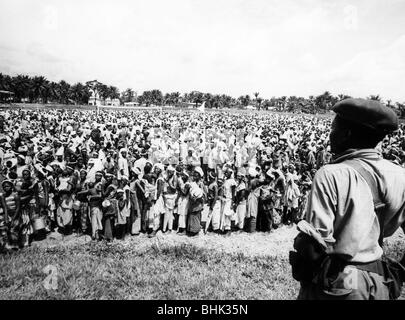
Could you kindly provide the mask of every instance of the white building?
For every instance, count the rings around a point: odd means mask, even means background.
[[[108,98],[104,100],[99,96],[98,92],[94,91],[95,90],[90,90],[91,94],[91,96],[88,101],[88,105],[97,106],[120,106],[120,100],[116,98],[114,99]]]
[[[104,105],[107,106],[120,106],[120,100],[117,98],[114,99],[108,98],[104,101]]]
[[[131,102],[126,102],[125,101],[124,106],[137,106],[140,104],[137,102],[133,101]]]
[[[91,97],[89,99],[88,104],[94,106],[100,106],[104,105],[104,101],[100,98],[98,92],[97,92],[94,90],[90,89],[91,95]]]

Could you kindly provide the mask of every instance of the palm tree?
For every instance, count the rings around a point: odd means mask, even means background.
[[[53,82],[50,82],[48,88],[49,100],[52,102],[60,102],[59,89],[59,84],[55,82],[51,81]]]
[[[119,89],[117,87],[113,86],[109,86],[108,88],[109,96],[111,99],[119,99],[120,95]]]
[[[110,95],[110,91],[109,90],[110,88],[106,85],[102,83],[99,83],[97,86],[97,90],[101,99],[103,100],[107,99]]]
[[[180,100],[180,96],[181,96],[179,92],[173,92],[168,96],[170,96],[170,100],[172,104],[176,106],[179,102]]]
[[[152,100],[153,104],[157,105],[161,105],[163,101],[163,96],[161,91],[157,89],[155,89],[151,91]]]
[[[69,95],[71,99],[76,103],[74,104],[87,104],[89,99],[91,95],[89,89],[84,85],[79,82],[71,86]]]
[[[33,102],[33,101],[45,103],[47,102],[48,96],[49,82],[45,77],[41,76],[35,76],[35,77],[31,79],[30,97],[30,101]]]
[[[283,97],[278,98],[277,105],[278,103],[279,110],[284,111],[286,107],[286,103],[287,97],[285,96],[281,96]]]
[[[163,105],[172,105],[171,97],[170,93],[166,93],[163,98]]]
[[[57,90],[59,98],[59,102],[63,104],[69,104],[70,94],[71,88],[70,84],[63,80],[61,80],[58,84]]]
[[[12,78],[11,82],[11,86],[10,86],[5,90],[9,90],[12,89],[13,93],[14,91],[16,101],[20,103],[23,98],[27,98],[29,96],[29,92],[31,87],[31,80],[28,76],[24,75],[16,75],[18,76]]]
[[[1,72],[0,75],[0,90],[12,91],[14,89],[13,86],[13,79],[8,75],[3,75]]]

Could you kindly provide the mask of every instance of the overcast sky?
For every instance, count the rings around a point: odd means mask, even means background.
[[[357,1],[323,0],[276,1],[272,0],[103,0],[0,0],[0,72],[12,75],[20,74],[43,75],[52,81],[84,82],[95,79],[123,90],[129,87],[140,93],[145,90],[160,89],[164,92],[178,91],[182,93],[197,90],[205,92],[230,94],[236,97],[257,92],[264,98],[286,95],[316,95],[328,90],[334,94],[343,93],[358,97],[379,94],[385,99],[405,102],[405,0],[361,0]]]

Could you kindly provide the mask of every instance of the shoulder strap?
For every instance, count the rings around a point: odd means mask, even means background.
[[[371,172],[366,169],[365,168],[360,161],[348,161],[344,162],[351,167],[359,173],[364,179],[367,183],[371,191],[373,199],[374,207],[375,212],[379,221],[380,229],[379,243],[382,247],[384,235],[384,219],[383,215],[379,211],[385,207],[385,203],[382,199],[381,192],[378,187],[377,181]]]

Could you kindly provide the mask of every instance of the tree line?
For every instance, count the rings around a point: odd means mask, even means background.
[[[214,94],[197,91],[181,94],[180,92],[164,93],[157,89],[145,91],[139,96],[133,89],[129,88],[120,93],[117,87],[104,84],[95,80],[84,83],[79,82],[72,85],[63,80],[59,82],[50,81],[43,76],[31,76],[23,75],[11,76],[0,73],[0,91],[9,91],[13,93],[12,102],[75,104],[88,104],[92,91],[96,91],[100,99],[119,99],[120,103],[133,102],[148,106],[154,105],[165,106],[186,106],[192,104],[198,105],[205,102],[205,108],[245,108],[250,105],[260,110],[274,110],[284,112],[320,113],[328,111],[336,102],[351,97],[343,94],[335,96],[327,91],[319,95],[306,97],[288,96],[261,98],[259,92],[254,92],[252,96],[248,95],[243,95],[237,98],[224,94]],[[405,117],[405,103],[393,102],[389,100],[383,101],[378,94],[368,96],[367,98],[383,102],[389,107],[393,108],[401,117]]]

